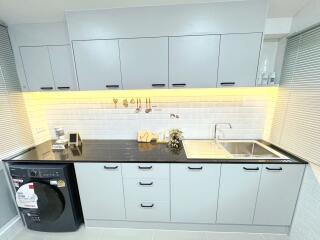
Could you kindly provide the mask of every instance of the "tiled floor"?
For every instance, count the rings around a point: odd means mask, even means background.
[[[22,231],[14,240],[289,240],[288,236],[284,235],[270,234],[259,234],[237,233],[227,233],[205,232],[176,231],[154,230],[146,230],[124,229],[115,229],[93,228],[83,228],[73,233],[43,233],[26,230]]]

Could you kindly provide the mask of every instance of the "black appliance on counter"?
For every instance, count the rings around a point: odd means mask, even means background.
[[[11,179],[16,191],[16,201],[23,219],[27,227],[32,230],[48,232],[65,232],[77,230],[83,221],[81,206],[73,164],[37,164],[13,163],[9,165],[9,171]]]

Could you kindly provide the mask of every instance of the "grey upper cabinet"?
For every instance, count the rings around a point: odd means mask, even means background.
[[[169,38],[169,78],[170,88],[179,87],[184,87],[205,88],[216,87],[217,81],[217,76],[219,57],[219,53],[220,35],[207,35],[205,36],[191,36],[173,37]]]
[[[51,66],[48,49],[45,45],[40,47],[21,47],[20,52],[21,56],[26,77],[30,91],[49,90],[54,90],[55,88],[54,80],[53,78]]]
[[[73,46],[76,69],[78,80],[80,90],[92,90],[115,89],[122,88],[120,67],[119,50],[118,40],[92,40],[88,41],[74,41]]]
[[[65,45],[63,46],[50,46],[48,47],[52,68],[52,72],[54,80],[56,87],[57,90],[77,90],[78,87],[74,72],[71,49],[69,45]]]
[[[278,225],[289,226],[291,223],[298,196],[305,167],[304,165],[290,165],[268,164],[263,166],[259,191],[257,199],[255,214],[253,223],[257,225]]]
[[[119,44],[120,46],[120,51],[121,67],[123,87],[125,89],[139,89],[162,88],[168,88],[168,40],[167,36],[162,38],[149,38],[127,39],[120,40]]]
[[[248,34],[229,34],[221,36],[220,55],[219,59],[218,82],[217,87],[226,87],[230,86],[239,87],[251,87],[256,85],[256,78],[259,59],[260,50],[262,37],[262,33],[250,33]]]

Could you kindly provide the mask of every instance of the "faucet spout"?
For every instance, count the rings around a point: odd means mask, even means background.
[[[214,141],[217,141],[218,139],[217,134],[217,130],[220,124],[221,125],[227,125],[231,130],[232,128],[232,127],[231,123],[215,123],[214,128]]]

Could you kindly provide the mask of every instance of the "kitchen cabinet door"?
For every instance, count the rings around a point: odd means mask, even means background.
[[[22,60],[24,70],[30,91],[38,91],[55,90],[55,86],[52,72],[48,49],[46,46],[41,46],[37,47],[20,47],[20,52]]]
[[[89,41],[73,41],[73,46],[76,69],[78,80],[80,90],[94,90],[117,89],[122,89],[119,51],[118,40],[91,40]]]
[[[169,40],[169,80],[170,88],[182,87],[199,88],[209,88],[216,87],[219,56],[220,35],[208,35],[204,36],[192,36],[170,37]]]
[[[292,218],[294,213],[296,203],[300,189],[305,166],[303,165],[290,165],[268,164],[263,166],[259,191],[254,219],[254,224],[261,225],[278,225],[287,226],[291,225]]]
[[[62,46],[48,46],[53,76],[56,87],[56,90],[77,90],[77,83],[74,72],[71,49],[69,45],[66,45]]]
[[[122,80],[124,89],[139,89],[162,88],[168,88],[168,40],[167,36],[162,38],[150,38],[128,39],[123,39],[119,41],[120,49]]]
[[[171,164],[171,222],[192,223],[215,223],[216,219],[220,170],[221,164]]]
[[[104,164],[96,163],[76,163],[75,168],[83,213],[85,219],[106,220],[125,220],[125,210],[122,177],[121,170],[122,172],[121,164],[108,163]]]
[[[245,165],[241,164],[223,164],[221,168],[221,175],[220,182],[218,206],[217,223],[222,224],[252,224],[253,220],[256,201],[257,196],[262,165],[249,164]]]
[[[219,59],[218,82],[217,87],[251,87],[256,85],[256,81],[257,73],[260,51],[262,35],[261,33],[251,33],[247,34],[227,34],[221,36],[220,55]]]

